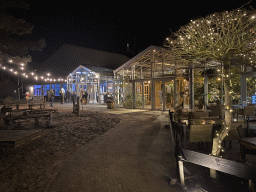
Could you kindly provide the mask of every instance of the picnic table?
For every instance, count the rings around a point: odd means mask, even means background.
[[[23,143],[33,138],[35,138],[41,135],[42,131],[40,130],[0,130],[0,148],[14,148]]]

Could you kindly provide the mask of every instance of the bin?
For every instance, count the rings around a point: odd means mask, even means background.
[[[82,105],[86,105],[86,99],[82,99]]]
[[[114,109],[114,101],[107,101],[107,109]]]

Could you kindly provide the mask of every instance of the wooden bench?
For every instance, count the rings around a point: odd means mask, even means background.
[[[16,120],[25,119],[34,118],[35,120],[35,125],[38,126],[39,126],[39,118],[46,117],[48,117],[48,126],[51,126],[52,124],[52,112],[47,113],[49,114],[45,114],[29,115],[26,116],[22,115],[24,116],[8,117],[4,118],[4,120],[9,122],[9,125],[12,125],[14,121],[15,122]]]
[[[14,148],[28,140],[35,138],[41,135],[42,131],[40,130],[0,130],[0,148]]]
[[[13,100],[5,99],[7,100],[3,100],[2,103],[2,104],[5,108],[12,107],[16,106],[16,108],[19,108],[19,106],[24,105],[26,106],[28,103],[28,101],[26,100]]]
[[[38,105],[40,106],[40,109],[44,109],[46,105],[46,99],[43,97],[34,97],[33,99],[28,101],[29,109],[32,109],[33,106]]]
[[[249,181],[249,189],[250,191],[254,191],[255,176],[255,167],[247,164],[233,161],[225,159],[218,157],[208,155],[193,151],[185,149],[180,148],[180,153],[177,157],[179,170],[180,180],[182,185],[185,186],[185,180],[183,162],[187,162],[195,164],[212,169],[225,173],[242,178],[250,180]]]
[[[15,148],[20,145],[28,142],[41,136],[42,132],[41,130],[0,130],[0,155],[2,159],[3,151],[4,149],[8,149]]]

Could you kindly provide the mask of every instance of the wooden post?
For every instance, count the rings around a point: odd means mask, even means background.
[[[39,118],[35,118],[35,126],[39,126]]]
[[[185,186],[185,179],[184,174],[183,161],[180,160],[178,161],[179,169],[180,181],[182,186]]]
[[[46,107],[46,97],[44,97],[44,110]]]
[[[78,112],[78,116],[80,116],[81,115],[80,110],[80,96],[77,97],[77,102]]]
[[[73,96],[73,113],[75,113],[75,96]]]
[[[252,192],[254,191],[254,184],[251,179],[250,181],[249,179],[249,191]]]
[[[52,112],[50,112],[49,115],[48,126],[52,126]]]

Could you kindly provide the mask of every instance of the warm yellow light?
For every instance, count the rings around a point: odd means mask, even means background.
[[[13,63],[13,60],[11,59],[8,61],[11,63]]]

